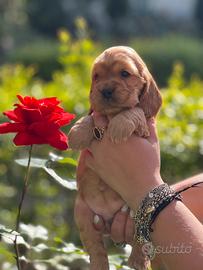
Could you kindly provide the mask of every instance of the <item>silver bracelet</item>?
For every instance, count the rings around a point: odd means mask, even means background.
[[[136,233],[135,237],[138,243],[141,244],[148,242],[151,242],[150,234],[152,230],[151,226],[155,218],[161,210],[169,204],[172,200],[177,199],[175,198],[180,199],[180,195],[178,194],[168,186],[169,185],[165,183],[153,189],[153,190],[149,192],[142,202],[137,211],[135,215],[135,221]]]
[[[169,185],[165,183],[158,186],[148,193],[141,203],[134,217],[135,223],[135,232],[134,239],[140,244],[150,243],[150,252],[147,256],[151,259],[153,259],[155,249],[151,241],[150,233],[153,232],[151,227],[154,221],[161,211],[169,204],[175,199],[181,201],[182,199],[180,193],[181,193],[191,188],[196,187],[203,183],[203,181],[198,181],[200,182],[195,183],[184,188],[178,191],[174,191]]]

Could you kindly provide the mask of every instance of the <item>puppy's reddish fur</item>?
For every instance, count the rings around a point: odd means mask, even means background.
[[[119,143],[129,138],[133,133],[143,137],[148,137],[149,133],[146,121],[148,118],[155,117],[161,106],[162,99],[158,88],[155,82],[145,64],[137,53],[132,48],[120,46],[110,48],[104,51],[95,61],[92,72],[92,81],[90,95],[90,99],[91,111],[99,112],[110,119],[108,127],[106,131],[110,139],[115,143]],[[88,168],[83,168],[82,173],[77,174],[78,192],[75,208],[75,217],[83,244],[90,255],[90,270],[109,270],[107,253],[102,240],[102,233],[95,230],[92,223],[94,214],[102,215],[108,230],[109,222],[115,214],[125,203],[122,198],[99,178],[97,174]],[[74,125],[69,134],[70,146],[72,149],[81,150],[89,146],[93,138],[92,128],[95,126],[91,114],[82,118]],[[139,269],[146,269],[148,261],[134,243],[132,252],[129,261],[131,267],[135,266]],[[79,166],[82,166],[82,160]]]

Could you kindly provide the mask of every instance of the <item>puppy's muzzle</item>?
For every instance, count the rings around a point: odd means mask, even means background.
[[[113,94],[114,90],[115,89],[109,88],[104,88],[101,92],[102,96],[105,100],[109,100],[112,99]]]

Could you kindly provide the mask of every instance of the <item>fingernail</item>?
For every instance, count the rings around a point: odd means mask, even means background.
[[[130,212],[130,217],[133,218],[135,217],[135,213],[134,210],[131,209]]]
[[[128,211],[128,205],[126,204],[122,206],[121,211],[122,212],[124,213]]]
[[[100,221],[100,217],[97,215],[95,215],[94,218],[93,222],[95,223],[93,224],[98,224]]]

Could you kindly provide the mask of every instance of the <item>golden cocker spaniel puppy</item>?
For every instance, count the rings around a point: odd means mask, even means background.
[[[91,143],[94,138],[93,133],[94,123],[91,112],[98,112],[108,117],[109,123],[106,132],[110,139],[115,143],[120,143],[130,137],[133,133],[138,136],[145,137],[149,136],[149,132],[147,124],[147,118],[155,117],[161,107],[162,99],[158,88],[146,65],[137,53],[131,48],[123,46],[109,48],[96,58],[92,71],[92,80],[90,94],[90,114],[77,121],[70,131],[69,136],[70,147],[75,150],[81,150],[87,148]],[[78,226],[83,244],[90,256],[90,270],[109,270],[107,253],[102,240],[102,233],[97,231],[92,224],[94,214],[100,215],[106,223],[107,231],[110,222],[115,214],[125,203],[120,196],[100,179],[97,174],[88,168],[83,168],[82,173],[77,174],[78,192],[75,208],[75,219]],[[148,262],[148,258],[143,255],[140,250],[136,248],[136,242],[133,247],[129,262],[130,266],[139,269],[146,269]]]

